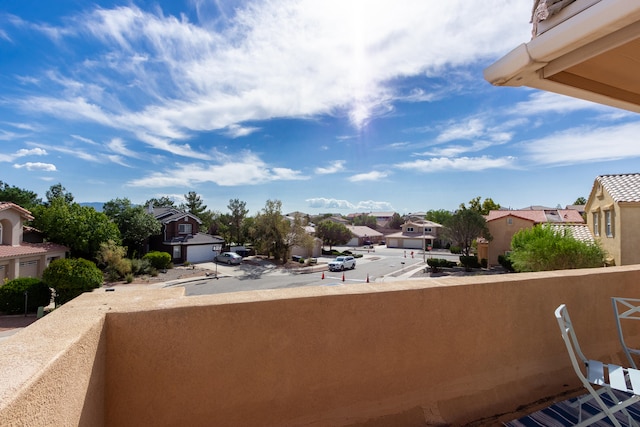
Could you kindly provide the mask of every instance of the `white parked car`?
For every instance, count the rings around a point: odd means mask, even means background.
[[[354,269],[356,264],[356,259],[352,256],[337,256],[336,259],[328,263],[329,271],[343,271],[346,269]]]

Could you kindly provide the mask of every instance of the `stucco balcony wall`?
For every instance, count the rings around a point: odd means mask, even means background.
[[[103,426],[155,425],[228,426],[377,426],[460,425],[485,419],[486,425],[518,416],[518,407],[580,391],[552,313],[559,303],[567,303],[584,350],[591,358],[620,361],[622,355],[616,335],[610,296],[640,297],[640,265],[601,269],[407,281],[250,292],[185,298],[180,289],[98,292],[82,296],[0,344],[0,425],[80,425]],[[640,322],[630,331],[631,341],[640,339]]]

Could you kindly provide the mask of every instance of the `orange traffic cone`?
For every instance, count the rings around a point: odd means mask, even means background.
[[[322,273],[322,277],[320,278],[324,280],[325,279],[325,275],[323,271]]]
[[[342,280],[344,283],[345,279],[345,276],[343,272],[342,276]]]

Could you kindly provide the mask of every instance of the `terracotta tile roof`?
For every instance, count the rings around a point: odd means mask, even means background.
[[[18,205],[11,202],[1,201],[0,202],[0,211],[6,210],[9,209],[13,209],[19,211],[24,218],[28,220],[30,220],[34,219],[31,214],[31,212],[26,209],[23,208]]]
[[[12,258],[31,255],[43,254],[48,252],[61,251],[68,251],[67,247],[53,243],[27,243],[23,242],[20,246],[0,245],[0,259]]]
[[[606,175],[598,176],[596,179],[613,199],[616,202],[640,202],[640,174],[635,173],[633,174],[626,174]]]
[[[492,210],[484,217],[488,222],[491,221],[509,216],[513,216],[519,218],[531,221],[535,224],[542,223],[584,223],[584,219],[578,211],[571,209],[532,210],[526,209],[528,210]]]

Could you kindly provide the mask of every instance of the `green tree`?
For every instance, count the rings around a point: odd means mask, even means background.
[[[574,205],[586,205],[587,201],[584,197],[578,197],[573,204]]]
[[[51,204],[54,200],[58,199],[62,199],[66,204],[71,204],[74,200],[74,196],[64,188],[60,182],[50,187],[50,189],[46,192],[47,204]]]
[[[478,237],[483,237],[491,241],[491,237],[485,219],[481,213],[474,209],[462,208],[456,211],[444,225],[444,235],[453,242],[461,247],[463,256],[469,256],[471,251],[472,244]]]
[[[70,248],[72,256],[94,259],[102,243],[111,240],[120,243],[120,234],[116,225],[102,212],[97,212],[93,207],[82,206],[77,203],[67,203],[64,197],[58,197],[51,200],[50,205],[38,205],[33,212],[34,219],[33,223],[34,227],[42,231],[48,241],[64,245]]]
[[[230,234],[231,238],[230,240],[240,245],[244,245],[247,236],[243,233],[242,224],[249,211],[246,207],[246,203],[237,199],[231,199],[227,207],[230,212],[229,218]]]
[[[514,236],[511,243],[512,251],[509,257],[515,270],[520,272],[531,271],[543,271],[567,269],[603,267],[605,263],[606,254],[599,244],[576,240],[566,228],[559,232],[546,225],[537,225],[531,228],[519,230]]]
[[[425,219],[436,223],[442,225],[446,224],[454,214],[450,211],[442,209],[437,210],[428,210],[425,216]]]
[[[479,196],[469,201],[469,205],[468,209],[474,210],[478,212],[483,215],[488,215],[491,210],[499,210],[501,206],[493,201],[491,198],[487,198],[482,202],[480,203],[481,197]],[[467,209],[463,202],[460,206],[461,209]]]
[[[103,282],[103,275],[99,268],[92,262],[85,259],[78,258],[78,259],[65,258],[52,261],[43,273],[43,282],[48,286],[54,289],[56,293],[55,299],[56,305],[61,305],[71,300],[84,292],[87,292],[99,287]]]
[[[159,221],[142,206],[134,206],[128,198],[116,198],[104,204],[103,211],[117,226],[124,245],[128,247],[129,255],[142,252],[144,243],[150,236],[160,234],[161,230],[161,225]]]
[[[367,214],[364,214],[356,216],[351,223],[356,226],[366,226],[373,229],[377,229],[377,221],[375,217]]]
[[[0,181],[0,201],[11,202],[28,210],[31,210],[43,202],[38,198],[36,193],[32,191],[24,189],[21,189],[15,186],[11,186],[7,183]]]
[[[163,196],[159,198],[152,198],[148,200],[144,203],[144,206],[147,207],[151,204],[151,206],[155,208],[164,207],[170,207],[175,208],[176,206],[174,201],[167,196]]]
[[[330,251],[334,245],[342,245],[347,243],[352,238],[352,234],[345,225],[329,220],[324,220],[316,225],[315,235],[323,241],[323,245],[329,245]]]
[[[277,259],[281,259],[284,263],[288,257],[288,235],[291,230],[291,224],[283,215],[281,211],[282,202],[278,200],[267,200],[265,206],[261,212],[256,215],[254,233],[253,237],[255,246],[260,253],[264,253]]]
[[[397,212],[393,214],[388,226],[389,226],[389,228],[398,230],[401,229],[404,222],[401,216],[400,216]]]
[[[185,199],[184,207],[186,211],[199,218],[202,219],[201,216],[207,211],[207,207],[201,198],[196,192],[191,191],[184,195]]]

